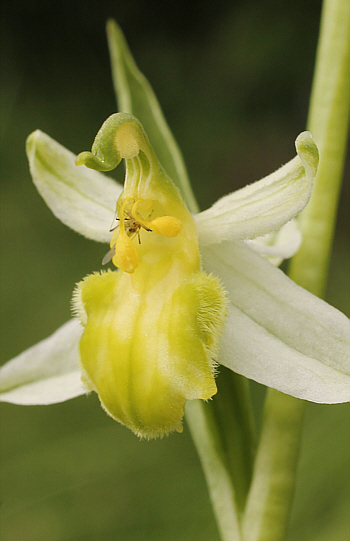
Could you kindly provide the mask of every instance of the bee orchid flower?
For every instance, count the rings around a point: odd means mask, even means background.
[[[183,196],[161,163],[140,121],[130,113],[116,113],[106,120],[97,135],[91,151],[76,156],[39,130],[28,136],[27,151],[31,174],[38,191],[57,218],[72,229],[90,239],[110,245],[103,263],[112,262],[113,268],[88,276],[76,286],[73,296],[74,318],[49,337],[8,362],[1,370],[0,400],[25,405],[61,402],[91,391],[96,392],[106,412],[141,437],[155,438],[176,430],[181,431],[185,405],[188,400],[209,399],[216,394],[215,375],[222,365],[237,373],[293,396],[318,403],[338,403],[350,400],[349,373],[349,321],[342,313],[297,285],[273,264],[293,254],[300,244],[300,236],[293,220],[308,203],[318,164],[318,151],[310,133],[302,132],[296,140],[296,157],[266,178],[221,198],[210,209],[191,215]],[[124,187],[102,173],[115,168],[121,161],[125,161],[126,171]],[[122,59],[131,62],[126,52]]]

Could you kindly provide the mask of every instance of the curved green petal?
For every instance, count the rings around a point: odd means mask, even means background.
[[[48,206],[59,220],[72,229],[90,239],[101,242],[109,242],[111,236],[110,227],[115,212],[116,202],[122,190],[122,186],[101,173],[84,168],[80,168],[75,165],[75,155],[40,130],[36,130],[28,137],[26,149],[33,181],[36,187]]]
[[[319,403],[337,403],[350,401],[350,373],[349,352],[350,322],[342,313],[298,286],[279,270],[241,243],[225,243],[209,247],[202,250],[204,268],[220,277],[229,294],[230,304],[228,310],[228,319],[222,342],[219,362],[236,372],[261,383],[296,397]]]
[[[225,240],[240,240],[253,239],[277,230],[301,212],[309,200],[311,194],[313,180],[317,172],[318,160],[318,150],[309,132],[302,132],[296,140],[296,148],[298,155],[284,166],[265,178],[228,195],[220,199],[210,208],[196,215],[195,219],[197,226],[200,245],[204,246],[219,243]]]
[[[61,402],[83,394],[87,392],[82,385],[79,364],[78,344],[83,330],[78,320],[72,320],[65,324],[49,337],[28,349],[4,365],[0,370],[0,401],[23,405],[46,405]]]

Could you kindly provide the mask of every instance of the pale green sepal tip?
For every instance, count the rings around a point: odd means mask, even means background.
[[[28,158],[28,160],[30,160],[30,156],[36,151],[36,145],[39,140],[40,142],[40,138],[42,134],[43,133],[39,130],[35,130],[27,137],[26,142],[26,154]]]
[[[312,178],[316,176],[317,171],[319,162],[319,152],[317,146],[314,141],[310,132],[306,131],[299,134],[295,142],[295,145],[298,155],[302,162],[305,169],[306,174]]]
[[[36,131],[34,131],[27,137],[26,142],[26,150],[27,154],[30,153],[32,147],[34,140],[33,142],[34,137],[35,139]]]

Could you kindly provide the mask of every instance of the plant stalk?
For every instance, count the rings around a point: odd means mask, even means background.
[[[303,236],[302,246],[291,262],[289,274],[294,281],[316,295],[323,296],[326,283],[346,147],[349,113],[350,71],[350,3],[346,0],[325,0],[323,10],[308,122],[308,126],[320,150],[320,163],[311,200],[301,216],[300,225]],[[304,402],[270,389],[267,396],[261,435],[256,458],[253,478],[243,523],[243,541],[284,541],[293,499],[305,406]]]

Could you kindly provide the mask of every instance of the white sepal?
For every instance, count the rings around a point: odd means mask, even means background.
[[[46,405],[64,401],[86,393],[81,381],[81,374],[79,366],[79,356],[78,345],[83,328],[78,321],[73,319],[61,327],[49,337],[28,349],[4,365],[0,370],[0,401],[23,405]]]
[[[57,218],[70,228],[90,239],[101,242],[109,242],[111,235],[109,230],[115,213],[117,199],[122,191],[122,186],[102,173],[86,168],[75,166],[75,155],[38,129],[27,138],[27,155],[34,184],[50,209]]]
[[[197,225],[199,240],[201,246],[219,243],[225,240],[242,240],[253,239],[275,231],[296,216],[305,206],[309,200],[311,194],[313,179],[316,175],[318,163],[318,153],[317,148],[309,132],[303,132],[298,137],[296,141],[297,156],[285,165],[272,174],[263,179],[221,198],[210,208],[196,215],[195,219]]]
[[[292,282],[285,274],[248,248],[244,243],[225,242],[219,245],[207,247],[202,252],[204,269],[219,276],[228,292],[230,301],[227,324],[223,336],[219,362],[236,372],[265,385],[296,397],[319,403],[337,403],[350,401],[350,371],[349,352],[350,324],[348,318],[337,310]]]

